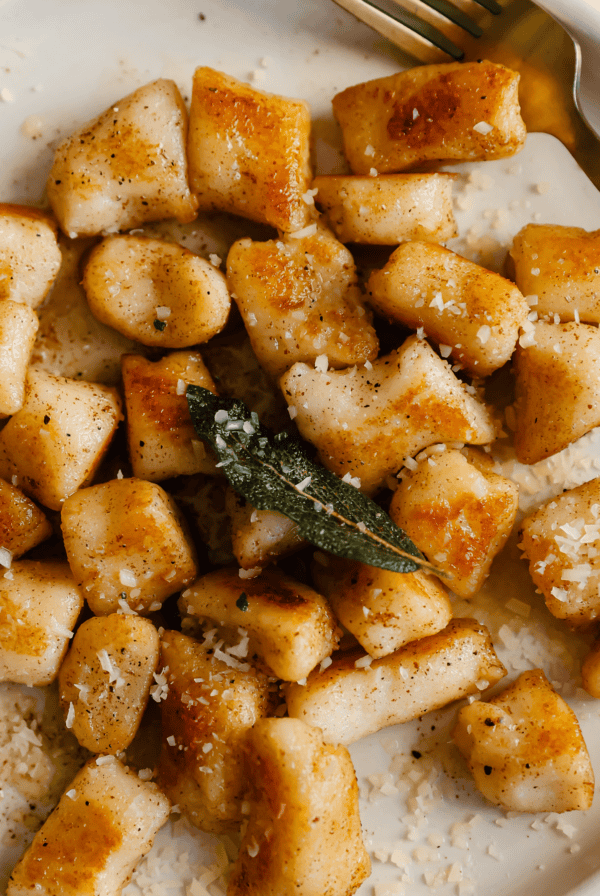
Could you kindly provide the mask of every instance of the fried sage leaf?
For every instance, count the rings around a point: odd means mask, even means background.
[[[220,397],[199,386],[188,385],[186,395],[193,423],[199,437],[211,444],[219,458],[219,465],[235,490],[258,509],[277,511],[295,521],[303,538],[332,554],[401,573],[411,572],[430,565],[407,536],[378,505],[354,487],[309,458],[300,442],[288,433],[271,434],[241,400]]]

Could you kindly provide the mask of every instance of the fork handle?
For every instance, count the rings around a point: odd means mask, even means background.
[[[569,0],[536,0],[537,4],[564,27],[574,41],[576,56],[576,69],[574,85],[574,100],[583,118],[600,139],[600,5],[597,0],[584,0],[575,7]]]

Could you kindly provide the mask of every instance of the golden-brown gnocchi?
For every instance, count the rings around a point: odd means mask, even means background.
[[[9,552],[12,558],[18,558],[49,537],[52,532],[52,526],[43,512],[21,490],[0,478],[0,547]]]
[[[534,583],[541,592],[551,613],[575,627],[587,627],[600,615],[600,479],[594,479],[547,502],[523,521],[521,546],[528,561],[530,573]]]
[[[338,175],[319,176],[314,178],[312,188],[317,191],[314,198],[315,203],[326,212],[329,224],[340,241],[380,245],[395,245],[406,240],[427,240],[442,242],[458,235],[452,208],[452,186],[454,175],[445,173],[432,173],[384,175],[377,177]]]
[[[511,811],[534,812],[560,812],[590,808],[594,791],[594,776],[588,752],[575,714],[554,690],[540,669],[522,673],[509,687],[488,701],[477,701],[461,709],[453,735],[455,742],[465,757],[479,789],[488,800]]]
[[[600,355],[600,334],[597,328],[590,325],[573,323],[553,324],[538,321],[521,339],[515,355],[516,390],[514,447],[517,458],[523,463],[533,464],[558,452],[600,424],[600,384],[597,373],[597,360]]]
[[[421,571],[410,573],[398,573],[353,561],[343,560],[322,554],[314,565],[313,574],[317,584],[327,598],[340,622],[350,631],[368,654],[374,658],[386,656],[410,642],[442,630],[452,619],[452,608],[445,589],[438,579]]]
[[[174,352],[157,361],[151,361],[140,355],[123,355],[122,360],[122,375],[127,418],[127,436],[129,455],[135,477],[152,481],[159,481],[175,476],[215,472],[215,461],[204,442],[199,440],[192,423],[186,399],[186,384],[195,384],[216,393],[216,388],[199,352]]]
[[[83,284],[91,311],[97,319],[124,335],[145,345],[167,348],[181,348],[206,342],[222,330],[228,319],[231,303],[224,275],[208,261],[176,243],[141,236],[121,235],[107,238],[92,250],[84,271]]]
[[[447,576],[446,583],[457,595],[468,598],[477,593],[489,574],[492,562],[504,545],[512,529],[518,508],[518,487],[508,479],[482,466],[476,467],[458,450],[447,450],[422,461],[414,471],[405,475],[392,499],[389,515],[409,536],[430,561]]]
[[[150,689],[159,659],[159,636],[153,623],[139,616],[128,614],[111,614],[104,617],[93,617],[82,623],[76,631],[69,651],[61,666],[59,674],[60,699],[67,724],[82,746],[94,753],[103,754],[116,754],[127,748],[133,739],[139,726],[148,701]]]
[[[167,820],[171,805],[155,784],[142,779],[112,756],[91,758],[75,777],[15,868],[8,883],[7,896],[51,896],[86,893],[90,896],[118,896],[129,879],[137,863],[150,849],[157,831]]]
[[[17,560],[0,579],[0,680],[25,684],[29,686],[43,686],[55,680],[83,605],[83,598],[66,562],[50,560],[44,561]]]
[[[525,126],[520,114],[518,95],[519,74],[495,63],[481,61],[474,63],[454,63],[424,65],[348,88],[333,98],[333,112],[342,128],[345,153],[355,174],[384,173],[409,169],[430,160],[461,159],[494,159],[512,155],[523,147],[526,135]]]
[[[67,557],[75,578],[79,582],[89,606],[96,615],[106,615],[116,612],[123,602],[132,609],[145,614],[159,609],[165,599],[193,581],[197,574],[196,551],[174,500],[159,485],[135,478],[117,479],[79,490],[65,502],[60,516]]]
[[[558,314],[561,321],[579,320],[586,323],[600,324],[600,231],[588,232],[581,228],[556,225],[528,224],[515,237],[508,257],[510,273],[523,294],[536,297],[534,308],[541,317]]]
[[[515,348],[520,328],[527,318],[529,307],[520,291],[506,279],[434,243],[415,241],[403,243],[391,256],[385,267],[371,275],[367,285],[369,299],[375,310],[392,320],[413,328],[423,327],[425,333],[446,350],[443,357],[449,356],[473,375],[479,377],[487,376],[510,360]]]
[[[166,668],[167,693],[161,704],[162,728],[162,748],[157,775],[158,784],[195,826],[205,831],[220,832],[235,830],[243,820],[243,803],[248,787],[244,747],[245,736],[257,721],[275,709],[276,691],[268,677],[231,653],[222,652],[223,660],[215,655],[215,633],[201,642],[175,631],[166,631],[161,637],[161,668]]]
[[[16,476],[18,485],[24,492],[52,510],[59,510],[66,499],[80,487],[90,482],[107,450],[121,417],[121,402],[116,389],[65,377],[56,376],[30,367],[27,376],[23,407],[12,416],[0,434],[0,442],[7,459],[5,475]]]
[[[242,316],[254,351],[263,368],[273,376],[279,376],[298,361],[314,362],[319,356],[326,356],[330,366],[338,368],[374,359],[377,355],[378,341],[360,292],[355,264],[349,251],[328,231],[313,224],[315,232],[300,238],[256,242],[247,238],[237,241],[230,249],[227,260],[228,283]]]
[[[136,227],[144,223],[173,217],[182,222],[192,221],[196,216],[197,204],[188,187],[186,150],[187,110],[176,85],[172,80],[160,79],[143,86],[111,106],[97,118],[74,133],[58,146],[47,183],[48,198],[62,230],[71,237],[109,233]]]
[[[228,896],[281,896],[293,893],[297,896],[351,896],[370,873],[370,861],[363,843],[358,807],[358,788],[351,758],[345,748],[324,743],[320,731],[296,719],[281,718],[259,720],[248,735],[246,752],[252,789],[248,822],[232,872],[228,888]]]
[[[61,265],[61,253],[57,240],[57,228],[56,223],[51,216],[35,208],[4,203],[0,203],[0,300],[8,300],[25,304],[37,309],[49,291]]]
[[[483,445],[495,438],[495,427],[486,407],[475,397],[467,392],[445,361],[439,358],[427,343],[415,337],[409,337],[400,349],[360,368],[326,372],[298,362],[280,379],[280,386],[301,434],[318,448],[320,459],[326,467],[341,476],[348,474],[358,480],[361,488],[369,494],[382,486],[388,475],[397,473],[406,458],[437,442],[459,441]]]
[[[268,566],[278,558],[294,552],[305,544],[298,531],[298,525],[289,518],[276,511],[255,509],[231,488],[226,493],[226,507],[231,526],[230,532],[234,556],[242,569],[251,570]]]
[[[315,666],[329,655],[337,644],[340,634],[333,615],[326,600],[310,587],[292,579],[276,569],[266,570],[253,578],[240,579],[236,569],[224,568],[202,576],[182,593],[179,603],[181,612],[231,628],[242,627],[249,637],[246,655],[251,656],[256,653],[276,676],[289,681],[303,680]]]
[[[39,325],[39,321],[36,314],[28,305],[8,300],[0,300],[0,417],[10,416],[20,410],[24,401],[27,370]]]
[[[291,683],[285,687],[289,715],[321,729],[326,742],[349,744],[382,728],[411,720],[460,698],[483,691],[500,680],[507,673],[494,650],[488,630],[472,619],[453,619],[442,631],[407,644],[392,654],[374,660],[357,650],[337,656],[327,668],[312,672],[306,683]]]
[[[271,225],[284,232],[298,231],[308,224],[308,206],[304,197],[310,185],[310,165],[309,150],[310,114],[307,103],[258,91],[247,84],[207,67],[196,69],[193,80],[188,147],[191,186],[201,210],[222,210]]]

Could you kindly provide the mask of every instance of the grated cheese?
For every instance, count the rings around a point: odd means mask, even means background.
[[[489,325],[482,325],[476,333],[476,337],[482,345],[485,345],[488,341],[491,335],[491,329]]]
[[[0,547],[0,565],[7,569],[10,569],[12,562],[13,555],[11,551],[3,547]]]
[[[317,233],[317,223],[312,223],[297,231],[289,233],[287,237],[294,239],[301,239],[313,236]]]
[[[122,585],[128,587],[135,587],[137,584],[137,579],[135,575],[130,570],[124,569],[119,570],[119,580]]]

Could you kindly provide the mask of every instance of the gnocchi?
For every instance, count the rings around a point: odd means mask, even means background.
[[[513,684],[488,702],[480,701],[461,708],[453,735],[458,747],[465,756],[479,788],[487,799],[509,810],[533,812],[559,812],[590,808],[594,787],[594,777],[588,753],[575,714],[555,692],[540,669],[522,673]]]
[[[452,63],[419,66],[404,72],[350,87],[334,96],[333,111],[342,129],[345,153],[352,170],[355,174],[384,173],[402,171],[432,160],[461,159],[491,159],[514,155],[524,144],[526,133],[518,101],[519,75],[503,66],[486,61],[473,63]]]

